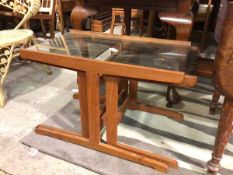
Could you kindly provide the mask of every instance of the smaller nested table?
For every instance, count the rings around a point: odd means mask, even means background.
[[[137,37],[102,34],[90,32],[72,31],[63,36],[41,43],[29,48],[21,50],[21,57],[25,59],[69,69],[77,71],[78,75],[78,80],[79,94],[75,96],[80,99],[80,108],[82,131],[82,135],[65,130],[43,125],[39,125],[36,129],[37,133],[49,136],[80,145],[122,158],[142,164],[163,172],[167,172],[169,167],[178,168],[178,164],[175,160],[143,150],[134,148],[117,142],[117,126],[121,119],[126,109],[135,109],[164,115],[177,120],[182,120],[182,114],[177,112],[154,106],[148,105],[137,100],[137,81],[145,81],[159,83],[163,83],[188,87],[194,86],[197,80],[196,76],[189,75],[189,58],[191,47],[190,42],[176,41]],[[101,129],[106,128],[107,139],[106,142],[101,141]],[[100,96],[100,84],[105,85],[105,96]]]

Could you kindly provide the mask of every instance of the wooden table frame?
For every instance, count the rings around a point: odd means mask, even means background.
[[[65,130],[43,125],[37,126],[36,131],[37,133],[56,138],[69,142],[93,149],[125,159],[144,165],[151,167],[162,172],[168,172],[168,167],[178,168],[178,162],[166,157],[138,149],[134,149],[126,145],[120,144],[116,144],[116,123],[110,121],[110,111],[113,110],[117,113],[116,104],[117,96],[118,82],[111,78],[106,81],[107,90],[106,93],[106,97],[112,94],[115,100],[112,101],[110,97],[106,99],[106,112],[101,117],[99,88],[100,86],[100,77],[105,76],[124,77],[128,79],[145,80],[154,82],[162,82],[174,84],[194,85],[198,79],[195,76],[185,75],[186,73],[167,70],[130,65],[107,61],[100,61],[92,59],[86,59],[82,57],[48,53],[29,49],[24,49],[20,51],[20,56],[24,59],[52,65],[77,71],[78,75],[80,109],[82,129],[82,134],[71,132]],[[190,46],[190,42],[164,40],[145,38],[139,38],[144,41],[147,42],[177,45]],[[135,107],[136,103],[131,103],[136,99],[135,94],[135,90],[131,89],[129,94],[131,98],[126,97],[126,101],[122,108],[123,113],[126,109],[126,107]],[[100,138],[101,126],[101,118],[102,117],[107,115],[105,123],[107,130],[107,143],[103,143]],[[94,34],[95,37],[111,38],[118,37],[129,40],[138,40],[138,37],[121,36],[104,34]],[[145,111],[152,110],[151,112],[158,112],[157,108],[152,108],[148,106],[143,106],[139,104],[136,107]],[[89,35],[93,33],[80,31],[77,34]],[[113,127],[114,131],[110,131]],[[112,134],[115,137],[111,137]],[[178,117],[177,119],[182,119]]]

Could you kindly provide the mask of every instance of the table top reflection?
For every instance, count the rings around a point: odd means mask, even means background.
[[[47,40],[42,42],[40,41],[34,46],[29,48],[34,50],[41,51],[53,54],[61,54],[80,57],[88,59],[93,59],[101,61],[110,61],[125,64],[154,68],[186,72],[187,67],[189,60],[189,56],[191,48],[191,44],[188,42],[165,40],[148,38],[144,38],[128,36],[122,36],[106,34],[102,34],[87,32],[70,32],[53,39]]]

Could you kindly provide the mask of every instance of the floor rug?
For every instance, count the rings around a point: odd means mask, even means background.
[[[168,174],[175,175],[187,175],[206,174],[206,163],[211,157],[218,121],[219,115],[208,115],[208,105],[210,101],[213,88],[211,85],[205,83],[197,86],[195,89],[177,89],[182,97],[182,102],[174,106],[174,110],[181,111],[184,115],[184,121],[178,122],[163,116],[151,114],[144,112],[127,110],[124,118],[118,127],[118,141],[143,149],[171,157],[177,160],[180,168],[177,170],[170,169]],[[104,175],[129,175],[133,174],[142,175],[158,175],[162,173],[141,165],[80,146],[45,136],[39,135],[33,132],[22,139],[23,143],[31,147],[38,149],[42,152],[58,158],[78,165]],[[79,102],[76,100],[72,100],[47,120],[44,124],[76,132],[80,132]],[[141,83],[138,95],[141,100],[146,101],[151,104],[165,107],[165,96],[166,86],[146,84]],[[222,168],[220,174],[227,175],[233,174],[233,137],[227,147],[222,162]],[[105,132],[102,137],[105,139]]]

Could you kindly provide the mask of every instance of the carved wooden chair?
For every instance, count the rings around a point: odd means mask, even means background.
[[[33,39],[33,31],[32,31],[28,29],[18,29],[24,24],[34,15],[37,13],[40,7],[40,0],[13,0],[15,1],[9,0],[0,0],[0,5],[8,8],[22,15],[23,17],[19,24],[14,28],[16,29],[8,30],[4,30],[0,31],[0,107],[3,107],[5,104],[5,97],[3,89],[3,83],[5,79],[7,74],[13,57],[16,56],[15,48],[17,48],[26,44]]]
[[[217,39],[219,35],[220,40],[214,64],[214,69],[213,76],[216,88],[221,94],[225,96],[225,100],[223,105],[223,109],[219,120],[217,136],[216,136],[214,149],[212,154],[212,158],[208,164],[208,169],[211,174],[217,174],[220,168],[220,161],[224,152],[226,144],[227,144],[230,136],[231,136],[233,127],[233,68],[233,0],[222,0],[222,3],[220,11],[220,15],[218,19],[217,26],[216,31],[217,29]]]
[[[201,57],[197,59],[196,70],[197,74],[204,77],[209,78],[213,78],[214,68],[214,61],[213,59],[205,58],[201,58]],[[221,32],[224,24],[222,23],[224,22],[223,20],[225,16],[227,8],[227,5],[226,0],[223,0],[220,8],[217,22],[215,32],[215,39],[218,44],[220,44]],[[216,114],[216,112],[218,104],[219,99],[221,94],[217,88],[216,87],[213,93],[212,100],[210,104],[210,108],[209,113],[213,115],[214,114]],[[210,0],[209,0],[210,6],[211,4]]]

